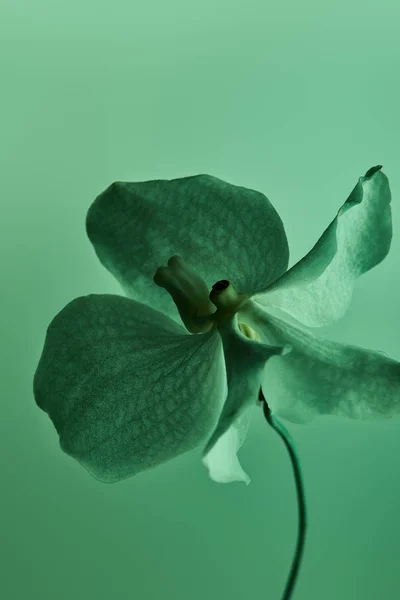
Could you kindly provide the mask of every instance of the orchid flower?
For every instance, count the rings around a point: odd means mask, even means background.
[[[390,417],[400,412],[400,364],[378,352],[337,343],[314,336],[310,329],[327,325],[342,317],[349,305],[356,279],[382,261],[389,251],[392,235],[389,182],[378,165],[361,177],[329,226],[306,256],[287,271],[289,252],[283,224],[275,209],[261,192],[233,185],[208,175],[133,183],[115,182],[98,196],[88,211],[86,225],[89,238],[101,263],[116,277],[126,295],[90,295],[73,300],[51,321],[34,381],[35,402],[50,416],[58,433],[61,448],[101,481],[115,482],[162,463],[203,444],[203,460],[213,480],[250,482],[236,455],[245,438],[252,410],[262,389],[272,413],[294,422],[306,422],[318,415],[331,414],[363,419]]]

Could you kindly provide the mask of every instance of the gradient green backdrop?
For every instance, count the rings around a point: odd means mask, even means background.
[[[119,484],[108,486],[93,480],[84,469],[59,450],[57,436],[49,419],[33,403],[32,380],[50,319],[73,297],[90,293],[119,293],[119,286],[100,265],[84,233],[84,218],[91,200],[112,181],[180,177],[203,172],[265,192],[283,217],[291,249],[291,265],[307,252],[336,213],[361,174],[374,164],[383,164],[392,186],[395,234],[390,255],[383,263],[360,279],[347,317],[323,332],[334,339],[384,351],[399,360],[400,243],[399,202],[400,9],[397,0],[346,0],[290,2],[211,0],[195,3],[189,0],[68,0],[2,0],[0,11],[1,192],[0,197],[1,328],[0,513],[0,596],[6,600],[97,600],[120,599],[200,600],[279,599],[292,556],[296,523],[295,495],[289,463],[280,441],[257,413],[240,459],[252,478],[252,485],[218,485],[209,480],[196,452]],[[303,462],[311,520],[304,564],[294,600],[376,600],[400,597],[399,420],[365,424],[337,418],[320,418],[308,426],[289,425]]]

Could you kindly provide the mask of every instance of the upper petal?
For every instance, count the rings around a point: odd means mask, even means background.
[[[263,390],[268,402],[275,413],[293,422],[305,422],[317,415],[329,414],[366,419],[391,417],[400,413],[400,363],[378,352],[338,343],[317,337],[304,329],[275,316],[271,316],[255,306],[248,305],[247,310],[253,309],[251,323],[263,339],[271,343],[278,344],[289,343],[292,347],[292,351],[280,359],[273,358],[267,363],[263,378]]]
[[[49,414],[59,434],[61,448],[76,459],[95,477],[105,482],[117,481],[159,464],[193,448],[205,440],[217,423],[226,395],[226,378],[221,339],[216,331],[200,335],[189,335],[184,329],[160,313],[142,304],[114,295],[92,295],[75,299],[58,314],[49,326],[42,355],[34,378],[34,393],[37,404]]]
[[[243,443],[247,433],[252,408],[256,405],[264,367],[269,358],[275,355],[281,355],[287,351],[287,347],[273,346],[250,340],[239,331],[237,315],[233,318],[218,327],[223,343],[228,385],[228,395],[216,427],[205,448],[203,461],[207,467],[211,478],[219,482],[242,481],[249,483],[250,479],[241,466],[236,454]]]
[[[372,167],[358,182],[349,197],[339,210],[335,218],[309,253],[268,288],[259,291],[253,298],[258,302],[266,306],[276,307],[289,314],[301,323],[314,327],[323,326],[334,322],[344,314],[350,302],[355,282],[358,277],[382,261],[389,251],[392,235],[392,225],[390,205],[391,195],[387,177],[378,169],[382,167]]]
[[[98,196],[88,211],[86,226],[88,235],[102,264],[116,277],[129,297],[148,304],[180,322],[179,314],[174,303],[166,291],[153,284],[153,276],[157,268],[166,263],[171,256],[178,255],[204,280],[209,290],[217,280],[230,279],[239,292],[251,293],[270,284],[286,270],[288,261],[288,249],[286,237],[281,219],[267,198],[259,192],[230,184],[210,175],[198,175],[178,179],[141,182],[116,182]]]

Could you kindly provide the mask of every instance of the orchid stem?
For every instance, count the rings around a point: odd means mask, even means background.
[[[297,542],[294,556],[282,600],[290,600],[296,583],[303,554],[305,542],[307,522],[305,495],[304,487],[299,459],[296,452],[294,444],[289,433],[285,428],[273,415],[260,387],[259,398],[263,405],[264,416],[269,424],[277,433],[283,441],[288,451],[290,457],[295,480],[298,508],[298,531]]]

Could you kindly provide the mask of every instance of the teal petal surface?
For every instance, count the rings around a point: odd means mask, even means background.
[[[287,313],[303,324],[313,327],[328,325],[343,316],[350,303],[356,279],[383,260],[389,251],[392,235],[392,225],[390,205],[391,196],[388,179],[380,170],[381,167],[372,167],[359,181],[335,218],[309,253],[269,287],[259,291],[252,298],[264,306],[277,308]]]
[[[286,270],[288,262],[288,245],[282,221],[267,198],[259,192],[230,184],[210,175],[197,175],[178,179],[141,182],[115,182],[98,196],[88,211],[86,224],[88,236],[101,262],[118,280],[127,296],[147,304],[171,317],[177,322],[181,322],[176,306],[167,292],[154,284],[153,276],[157,268],[166,264],[170,257],[178,254],[203,279],[209,290],[217,280],[230,279],[239,293],[250,293],[267,286]]]
[[[55,317],[48,328],[43,351],[34,379],[34,392],[37,405],[48,413],[59,435],[61,448],[77,460],[95,477],[104,482],[114,482],[128,477],[173,458],[205,442],[216,425],[226,398],[226,375],[221,338],[216,330],[200,335],[188,335],[186,330],[162,314],[140,303],[115,295],[91,295],[73,300]]]
[[[317,337],[310,332],[279,317],[271,315],[254,305],[249,305],[247,319],[265,342],[272,344],[291,344],[292,351],[281,358],[272,357],[267,363],[263,376],[263,392],[274,413],[294,422],[306,422],[318,415],[329,414],[360,419],[371,419],[392,417],[400,413],[400,363],[376,351],[338,343]]]

